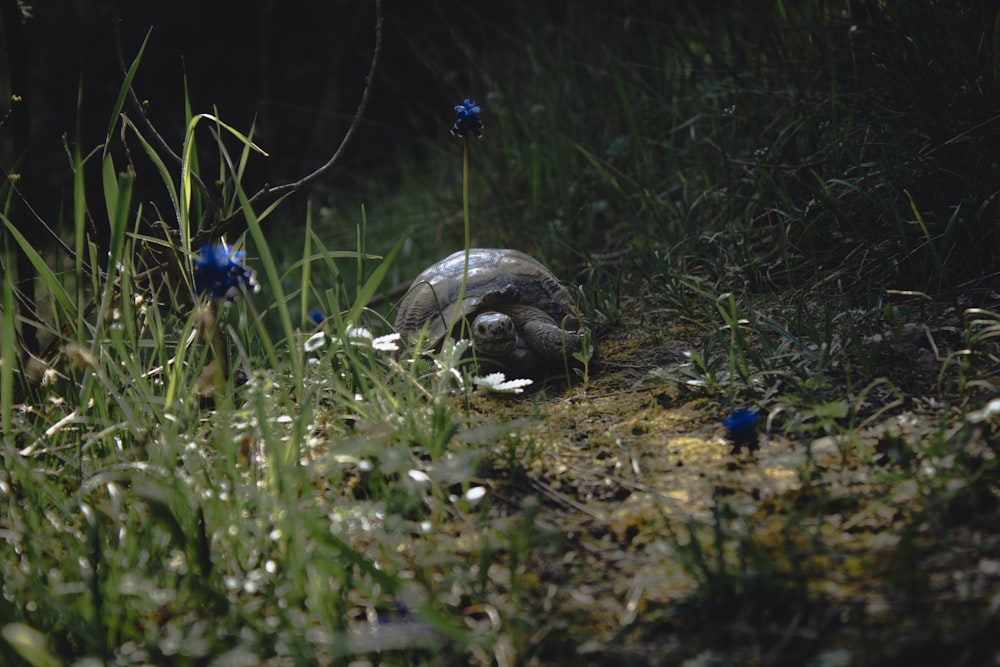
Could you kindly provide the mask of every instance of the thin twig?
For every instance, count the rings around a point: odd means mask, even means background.
[[[367,106],[373,85],[374,76],[382,49],[383,21],[381,0],[376,0],[375,46],[361,98],[351,123],[336,151],[326,163],[297,181],[273,187],[266,185],[248,199],[252,207],[269,205],[284,196],[301,189],[330,171],[339,161],[358,128]],[[198,230],[192,239],[192,247],[212,242],[235,230],[243,210],[237,210],[214,225],[206,222],[217,214],[218,204],[196,173],[191,175],[207,204],[205,213]],[[176,164],[181,165],[181,158],[170,149],[165,140],[157,133],[131,85],[128,92],[131,102],[138,112],[144,129],[149,132],[158,148],[169,156]],[[119,63],[123,72],[127,72],[121,45],[120,20],[116,20],[115,32]]]
[[[286,195],[299,190],[331,170],[340,160],[346,148],[359,126],[368,103],[380,54],[382,49],[383,19],[381,5],[381,0],[376,0],[376,40],[369,69],[365,79],[365,84],[360,101],[350,125],[337,149],[327,162],[312,172],[297,181],[274,187],[266,185],[249,199],[249,203],[252,207],[256,205],[266,206]],[[234,230],[237,222],[243,213],[239,209],[208,230],[199,230],[191,244],[196,245],[213,241]]]

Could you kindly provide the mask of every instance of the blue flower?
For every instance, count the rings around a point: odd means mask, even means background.
[[[477,117],[481,110],[474,100],[466,98],[463,104],[455,106],[455,110],[460,118],[464,118]]]
[[[201,246],[199,255],[194,258],[194,280],[196,291],[200,294],[207,294],[214,300],[225,299],[231,302],[243,289],[258,292],[260,287],[256,280],[256,272],[244,266],[245,253],[241,251],[234,251],[226,243]]]
[[[471,136],[477,138],[481,138],[482,134],[483,124],[478,115],[482,110],[473,99],[466,98],[462,104],[455,106],[455,110],[457,114],[457,118],[450,131],[455,137],[464,138]]]
[[[320,326],[326,321],[326,317],[320,309],[314,307],[308,314],[311,321],[318,326]]]
[[[759,449],[757,426],[759,419],[759,412],[743,409],[737,409],[729,416],[721,421],[727,429],[727,439],[733,443],[732,453],[736,455],[745,445],[751,452]]]

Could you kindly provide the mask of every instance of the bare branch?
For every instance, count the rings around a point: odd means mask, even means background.
[[[346,147],[358,128],[368,103],[380,54],[382,49],[382,31],[383,21],[381,0],[376,0],[375,44],[371,61],[361,98],[351,123],[337,149],[327,162],[311,173],[296,181],[275,187],[265,186],[248,200],[251,206],[265,207],[286,195],[299,190],[331,170],[341,158]],[[210,229],[199,231],[192,242],[200,244],[213,241],[234,230],[242,216],[242,210],[237,210]]]
[[[326,163],[297,181],[273,187],[266,185],[249,199],[250,206],[264,208],[286,195],[301,189],[330,171],[339,161],[358,128],[368,104],[379,59],[382,50],[383,34],[382,0],[376,0],[375,45],[361,98],[351,123],[337,149]],[[192,245],[197,246],[215,241],[228,233],[246,228],[242,210],[237,210],[215,224],[208,223],[218,214],[219,205],[197,174],[191,174],[207,205],[201,223],[192,240]],[[172,151],[166,142],[155,130],[134,90],[130,87],[128,93],[131,103],[135,107],[144,130],[149,133],[158,149],[169,156],[176,164],[181,165],[181,158]],[[115,27],[116,44],[119,64],[124,74],[127,70],[124,59],[118,20]]]

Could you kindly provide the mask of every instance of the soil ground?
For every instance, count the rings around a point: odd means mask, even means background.
[[[956,459],[994,469],[989,428],[961,438],[961,450],[945,454],[910,450],[905,443],[942,435],[948,443],[969,425],[944,403],[913,395],[876,412],[849,439],[820,433],[804,437],[782,432],[762,418],[759,450],[734,449],[720,420],[726,415],[716,399],[695,387],[654,381],[667,368],[685,363],[684,350],[694,347],[696,332],[665,315],[652,327],[647,313],[642,322],[624,320],[600,340],[600,360],[588,381],[567,388],[553,385],[520,397],[474,396],[470,417],[475,425],[463,436],[474,441],[480,431],[495,439],[498,428],[515,434],[484,475],[494,498],[491,521],[521,520],[529,513],[538,539],[516,574],[494,562],[489,577],[503,589],[517,575],[526,598],[517,611],[528,628],[519,654],[534,655],[538,665],[566,661],[565,642],[572,642],[587,665],[629,661],[644,664],[768,664],[890,664],[909,655],[943,655],[965,664],[992,653],[988,631],[1000,602],[1000,533],[997,529],[998,485],[969,477]],[[976,503],[974,519],[965,520],[963,503]]]

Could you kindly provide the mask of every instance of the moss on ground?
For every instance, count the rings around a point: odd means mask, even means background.
[[[918,444],[964,427],[957,411],[912,400],[844,436],[766,427],[758,451],[733,453],[720,420],[726,413],[719,398],[683,384],[648,383],[661,365],[673,363],[693,332],[688,326],[650,328],[626,320],[600,343],[600,365],[585,384],[557,385],[514,398],[475,394],[468,415],[478,425],[508,425],[508,435],[482,472],[494,499],[475,531],[483,532],[531,514],[537,543],[523,562],[518,620],[533,628],[518,650],[543,665],[553,643],[581,637],[575,648],[599,663],[626,658],[656,664],[677,664],[706,650],[712,664],[731,664],[731,660],[788,664],[810,657],[853,655],[857,664],[880,664],[935,636],[943,646],[957,635],[981,641],[997,601],[992,591],[1000,579],[1000,540],[992,537],[997,518],[997,487],[953,462],[956,455],[980,458],[982,474],[995,480],[994,435],[983,430],[962,442],[961,451],[942,456]],[[941,488],[951,488],[957,504],[972,488],[992,509],[985,524],[980,506],[975,526],[940,521]]]

